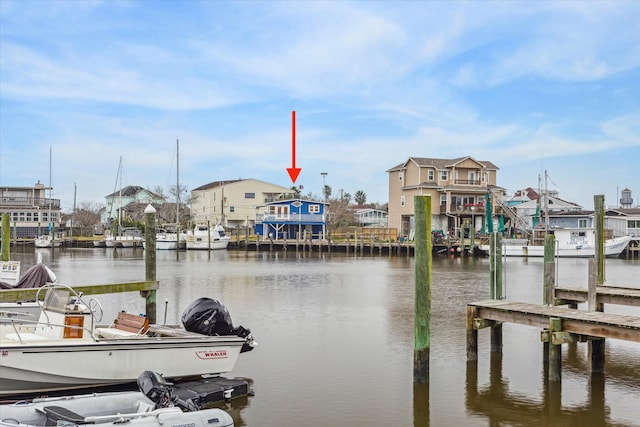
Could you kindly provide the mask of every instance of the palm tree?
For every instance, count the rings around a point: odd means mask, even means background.
[[[365,193],[363,191],[359,190],[357,191],[356,192],[354,198],[355,203],[358,205],[364,205],[366,202],[367,197]]]

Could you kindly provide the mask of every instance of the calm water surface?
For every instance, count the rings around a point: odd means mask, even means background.
[[[211,297],[221,300],[230,310],[234,324],[250,328],[259,345],[253,352],[242,354],[231,376],[251,378],[256,395],[225,407],[235,418],[236,426],[539,426],[640,426],[640,344],[608,339],[606,375],[590,376],[586,344],[563,345],[562,390],[550,389],[545,380],[539,329],[507,324],[503,326],[503,358],[490,358],[488,330],[479,332],[479,360],[477,365],[466,363],[465,303],[489,298],[488,258],[434,257],[433,266],[430,385],[413,388],[413,329],[414,259],[403,256],[360,256],[337,254],[225,251],[180,253],[161,251],[157,252],[158,272],[158,321],[163,321],[166,303],[167,323],[178,322],[185,307],[197,297]],[[55,251],[41,250],[45,261],[65,284],[94,284],[144,280],[144,252],[140,249],[64,249]],[[542,260],[511,259],[505,261],[507,299],[529,302],[542,301]],[[640,261],[606,259],[606,281],[612,284],[639,287]],[[107,320],[123,309],[132,312],[144,312],[144,301],[135,293],[101,296]],[[558,284],[587,286],[587,260],[562,259],[558,268]],[[15,251],[11,258],[23,261],[23,271],[37,260],[33,248]],[[640,308],[606,306],[608,312],[640,315]],[[561,400],[547,397],[559,392]]]

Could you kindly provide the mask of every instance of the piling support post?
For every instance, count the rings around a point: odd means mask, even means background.
[[[10,222],[9,213],[2,213],[2,235],[1,250],[2,256],[1,261],[9,261],[10,255]]]
[[[595,245],[596,276],[597,284],[603,284],[605,277],[605,267],[604,244],[604,195],[596,195],[594,198]]]
[[[150,203],[144,210],[145,226],[145,281],[157,281],[156,268],[156,211]],[[140,292],[145,299],[145,311],[150,323],[156,323],[156,290]]]
[[[502,236],[496,232],[491,232],[490,237],[490,293],[491,299],[502,299],[503,295],[502,276]]]
[[[591,363],[591,373],[604,373],[605,359],[605,338],[600,338],[598,339],[593,339],[588,342],[588,346]],[[588,311],[603,311],[603,303],[597,303],[596,283],[597,271],[597,261],[594,259],[589,259],[588,293],[587,297]]]
[[[429,379],[430,333],[432,264],[431,237],[431,196],[414,196],[415,232],[415,295],[414,350],[414,383],[427,383]]]
[[[477,307],[471,306],[466,306],[466,354],[468,362],[477,361],[478,359],[478,331],[473,326],[473,321],[477,316],[478,312]]]
[[[549,376],[549,381],[553,382],[557,382],[561,381],[561,344],[553,344],[553,332],[562,332],[562,323],[560,318],[550,318],[549,327]]]

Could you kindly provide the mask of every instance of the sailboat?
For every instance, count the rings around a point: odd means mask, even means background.
[[[49,173],[49,197],[48,226],[48,234],[44,234],[37,237],[34,241],[35,246],[39,248],[47,248],[60,247],[62,244],[62,240],[55,240],[55,228],[54,221],[52,221],[52,191],[51,176],[52,150],[50,146]]]
[[[156,250],[172,250],[187,249],[187,234],[183,231],[180,230],[179,218],[180,206],[179,164],[179,139],[176,142],[176,200],[175,204],[176,208],[176,220],[175,224],[167,224],[158,230],[156,234]],[[143,247],[145,247],[146,242],[143,242]]]
[[[104,242],[106,247],[113,248],[130,248],[142,246],[144,239],[140,231],[135,227],[122,227],[122,157],[120,157],[119,162],[118,172],[114,189],[119,185],[119,195],[118,199],[119,203],[117,214],[117,227],[111,230],[109,234],[105,235]],[[111,213],[113,210],[113,200],[111,203]]]

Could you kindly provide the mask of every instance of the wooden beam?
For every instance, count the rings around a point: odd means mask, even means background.
[[[157,290],[159,287],[159,281],[143,281],[139,282],[130,282],[111,284],[89,285],[75,285],[69,286],[78,293],[82,292],[83,295],[90,295],[114,293]],[[22,288],[20,289],[12,289],[0,290],[0,302],[30,301],[35,299],[39,288],[30,288],[26,289]],[[44,296],[43,292],[40,296]]]

